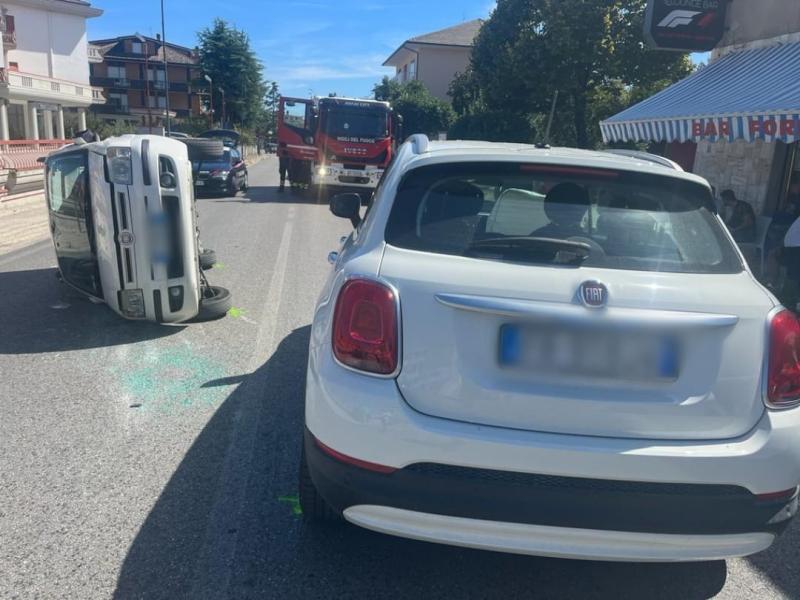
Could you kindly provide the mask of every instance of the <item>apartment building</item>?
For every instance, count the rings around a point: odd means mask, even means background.
[[[457,73],[465,71],[469,64],[470,56],[474,41],[482,25],[482,19],[476,19],[451,27],[411,38],[405,41],[382,65],[396,68],[395,80],[403,83],[414,80],[421,81],[434,96],[446,101],[450,101],[448,94],[449,86]]]
[[[95,40],[90,43],[97,47],[102,61],[91,65],[91,82],[102,89],[107,100],[105,104],[93,108],[98,117],[112,121],[122,121],[145,127],[162,127],[167,115],[167,106],[171,118],[184,118],[201,114],[201,95],[208,92],[202,76],[197,55],[192,49],[162,41],[159,35],[154,38],[133,34],[110,39]],[[164,56],[166,52],[167,71],[164,68]]]
[[[102,11],[81,0],[1,0],[0,5],[0,31],[2,35],[2,62],[0,66],[0,140],[66,138],[65,122],[74,123],[71,129],[86,128],[86,108],[104,102],[101,91],[91,87],[89,76],[89,48],[86,35],[86,19],[100,16]]]

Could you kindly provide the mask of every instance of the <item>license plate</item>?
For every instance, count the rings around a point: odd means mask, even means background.
[[[199,181],[199,180],[195,182],[195,184],[197,187],[201,187],[205,185],[205,182],[203,181]]]
[[[566,377],[570,376],[641,381],[672,381],[678,378],[680,365],[680,345],[674,337],[662,333],[592,328],[507,324],[500,329],[499,361],[502,366],[547,376]]]

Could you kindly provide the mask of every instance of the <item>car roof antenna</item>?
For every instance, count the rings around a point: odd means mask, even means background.
[[[540,149],[550,149],[550,136],[552,125],[554,119],[559,93],[557,89],[554,94],[545,134],[544,141],[542,142],[538,142],[535,146]]]

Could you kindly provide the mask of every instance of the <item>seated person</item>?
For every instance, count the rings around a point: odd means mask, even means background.
[[[544,211],[550,223],[532,232],[531,236],[558,239],[566,239],[570,237],[586,235],[582,227],[582,223],[591,203],[587,190],[580,185],[570,182],[556,184],[547,194],[544,201]]]
[[[723,205],[721,215],[723,220],[727,226],[736,242],[747,243],[751,243],[755,242],[756,230],[756,218],[751,205],[746,202],[738,200],[732,190],[729,189],[722,192],[721,196]]]

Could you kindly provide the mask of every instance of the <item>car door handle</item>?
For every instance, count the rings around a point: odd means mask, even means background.
[[[338,261],[339,253],[340,252],[332,251],[328,254],[327,259],[329,263],[329,264],[334,265]]]

